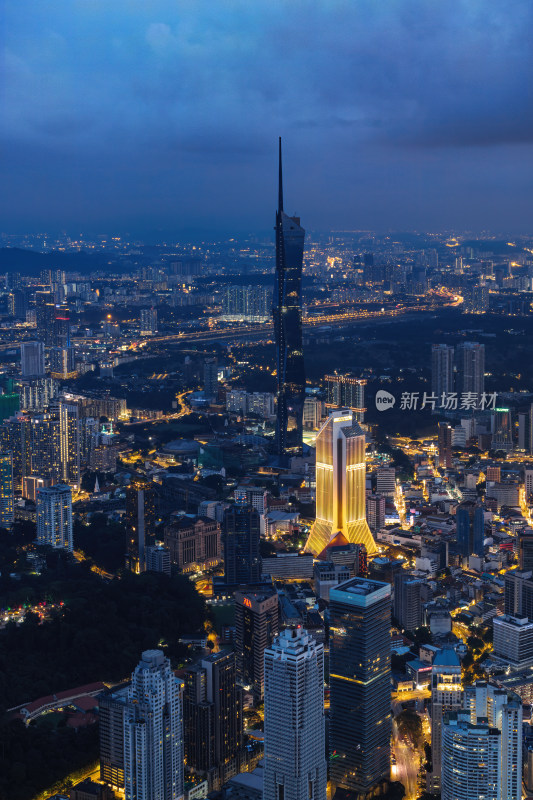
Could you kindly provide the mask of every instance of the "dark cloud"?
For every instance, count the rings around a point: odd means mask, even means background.
[[[271,202],[276,136],[285,133],[294,186],[314,227],[358,219],[381,228],[401,222],[404,227],[439,226],[440,222],[472,227],[474,215],[485,228],[502,222],[522,229],[528,221],[522,165],[533,136],[533,4],[528,0],[386,0],[291,0],[197,0],[113,0],[57,0],[53,5],[37,0],[28,16],[23,4],[10,4],[4,29],[4,78],[0,134],[5,156],[5,217],[9,225],[63,227],[73,224],[139,224],[160,215],[166,228],[177,217],[206,227],[238,224],[262,227]],[[500,200],[487,197],[487,163],[505,191],[518,200],[501,208]]]

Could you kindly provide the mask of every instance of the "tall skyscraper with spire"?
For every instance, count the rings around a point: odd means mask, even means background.
[[[299,217],[290,217],[283,211],[283,196],[281,142],[281,137],[279,143],[279,182],[278,209],[276,215],[276,274],[273,301],[273,314],[277,359],[277,378],[278,382],[276,440],[277,453],[281,464],[288,463],[291,456],[302,454],[303,407],[305,398],[305,372],[302,345],[302,292],[301,288],[303,255],[305,231],[301,226]]]

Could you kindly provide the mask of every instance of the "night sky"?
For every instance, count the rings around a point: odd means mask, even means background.
[[[310,229],[449,230],[531,233],[533,178],[533,4],[531,0],[50,0],[5,0],[0,18],[3,53],[0,120],[2,169],[1,230],[12,233],[61,230],[160,236],[197,231],[229,234],[272,229],[276,199],[277,136],[284,137],[286,211],[301,214],[303,226]]]

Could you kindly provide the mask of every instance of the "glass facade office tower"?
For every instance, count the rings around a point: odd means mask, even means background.
[[[263,800],[326,800],[327,773],[325,751],[324,684],[324,659],[323,644],[318,644],[302,627],[284,630],[265,651],[265,749],[264,754],[265,762]]]
[[[133,674],[124,715],[124,779],[126,800],[181,800],[184,790],[183,753],[182,684],[174,675],[169,661],[160,650],[143,651],[142,657]]]
[[[377,549],[366,519],[365,492],[366,471],[365,460],[365,436],[352,411],[332,413],[320,429],[316,441],[316,519],[306,545],[306,550],[319,556],[331,542],[337,544],[356,543],[365,545],[368,555],[374,554]]]
[[[260,535],[260,517],[257,510],[246,504],[236,504],[225,511],[222,528],[222,536],[224,551],[224,575],[225,583],[229,585],[243,585],[257,583],[261,578]]]
[[[44,344],[40,341],[21,342],[21,373],[22,377],[41,377],[45,375],[45,357]]]
[[[154,489],[150,483],[138,480],[133,482],[126,490],[126,520],[128,539],[127,565],[131,571],[137,573],[144,572],[146,568],[145,559],[145,552],[146,546],[152,544],[155,530],[156,513],[155,504],[156,497]]]
[[[391,699],[390,644],[391,609],[391,587],[388,583],[360,578],[353,578],[330,590],[330,779],[335,787],[359,793],[369,792],[390,776]]]
[[[484,550],[485,526],[483,508],[472,501],[464,501],[457,506],[456,515],[456,531],[458,548],[465,559],[471,555],[484,556]]]
[[[298,455],[302,452],[303,408],[305,398],[305,372],[302,345],[302,297],[301,282],[305,231],[301,226],[299,217],[289,217],[283,209],[281,138],[279,148],[279,186],[278,209],[276,216],[276,274],[273,301],[273,315],[277,360],[277,409],[276,446],[280,463],[287,464],[291,456]]]
[[[220,789],[231,777],[240,772],[240,760],[242,753],[242,688],[236,684],[236,669],[234,652],[222,651],[208,656],[186,670],[183,677],[185,685],[183,706],[185,755],[188,768],[197,775],[208,779],[210,791]]]

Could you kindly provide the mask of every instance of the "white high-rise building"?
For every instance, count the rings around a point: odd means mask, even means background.
[[[471,800],[479,798],[486,800],[503,800],[500,790],[501,784],[501,735],[499,730],[480,720],[478,724],[471,724],[468,711],[451,712],[443,722],[442,739],[442,783],[441,796],[442,800]]]
[[[142,309],[140,316],[140,331],[141,335],[153,335],[157,333],[158,329],[158,322],[157,309],[153,308]]]
[[[533,496],[533,468],[526,468],[524,471],[524,484],[526,500],[527,501],[529,497]]]
[[[325,753],[324,682],[324,656],[323,645],[317,643],[303,628],[285,629],[264,652],[265,701],[264,730],[265,760],[263,800],[326,800],[327,771]]]
[[[365,485],[366,479],[365,450],[365,436],[352,410],[344,410],[332,413],[322,426],[316,438],[316,519],[306,545],[306,550],[318,556],[331,543],[356,543],[365,545],[368,555],[376,553],[377,549],[366,519]]]
[[[38,544],[49,545],[56,549],[65,549],[72,552],[73,548],[72,496],[71,490],[69,486],[59,484],[51,487],[45,487],[37,489],[36,511],[37,533]]]
[[[463,704],[461,666],[458,656],[453,648],[447,648],[440,650],[436,655],[432,667],[431,692],[431,736],[433,771],[428,777],[428,788],[437,793],[440,787],[441,777],[442,729],[443,716],[446,712],[460,710]]]
[[[495,660],[511,666],[515,669],[524,669],[533,665],[533,623],[525,616],[502,615],[494,618],[493,623],[493,656]]]
[[[37,341],[21,342],[21,375],[24,377],[40,377],[45,375],[45,355],[43,342]]]
[[[522,703],[519,697],[484,681],[479,681],[473,686],[465,687],[463,709],[449,714],[443,721],[442,732],[442,800],[471,800],[480,796],[487,800],[522,800]]]
[[[475,724],[481,718],[486,718],[491,725],[499,730],[501,734],[501,800],[520,800],[521,796],[522,774],[522,702],[518,696],[485,681],[477,681],[474,686],[465,687],[464,704],[465,708],[470,711],[470,721]]]
[[[396,480],[395,467],[381,467],[377,469],[376,482],[376,492],[379,494],[390,497],[394,497],[396,489]]]
[[[179,800],[183,797],[184,785],[183,763],[184,759],[182,704],[182,684],[174,675],[169,661],[160,650],[143,651],[141,660],[132,675],[132,682],[128,692],[128,700],[124,714],[124,779],[126,800]]]

